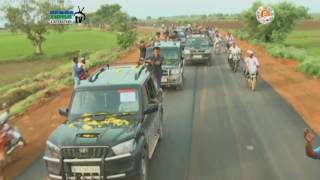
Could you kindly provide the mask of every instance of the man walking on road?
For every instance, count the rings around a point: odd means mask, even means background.
[[[314,148],[314,141],[315,137],[313,133],[310,131],[312,130],[306,129],[304,133],[304,137],[306,141],[305,151],[307,156],[313,159],[320,159],[320,146],[319,146],[316,148]]]
[[[254,73],[258,74],[258,69],[260,66],[260,64],[258,60],[254,55],[254,52],[252,50],[248,50],[247,52],[249,56],[245,59],[245,63],[246,67],[245,73],[246,77],[251,74],[256,74]]]
[[[154,50],[154,55],[152,56],[147,60],[144,62],[151,64],[152,66],[152,67],[154,74],[156,77],[159,88],[160,87],[162,75],[162,65],[164,61],[164,58],[160,55],[161,49],[160,51],[160,47],[155,47]]]

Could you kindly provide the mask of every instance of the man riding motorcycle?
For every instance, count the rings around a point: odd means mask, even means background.
[[[234,38],[233,36],[229,31],[226,36],[227,46],[228,50],[230,48],[235,39]]]
[[[228,61],[232,69],[232,70],[236,71],[238,67],[241,57],[241,49],[234,43],[236,42],[233,42],[231,47],[229,49],[229,54]]]
[[[22,136],[18,129],[14,127],[8,122],[9,118],[9,115],[10,113],[8,108],[4,113],[0,114],[0,161],[1,163],[5,161],[6,161],[7,154],[8,155],[9,155],[20,145],[25,145],[25,141]]]

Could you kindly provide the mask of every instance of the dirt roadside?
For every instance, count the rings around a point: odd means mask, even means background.
[[[308,125],[312,128],[320,135],[320,105],[319,107],[320,99],[320,79],[315,79],[302,73],[297,71],[296,68],[299,64],[299,62],[292,60],[288,59],[276,58],[267,53],[266,49],[262,46],[252,45],[248,42],[237,39],[237,43],[245,53],[247,49],[253,49],[261,64],[261,74],[262,78],[268,82],[287,102],[293,106],[296,111],[300,114]]]

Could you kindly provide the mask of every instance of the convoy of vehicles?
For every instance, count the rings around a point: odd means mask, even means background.
[[[178,41],[161,41],[163,42],[156,43],[155,46],[157,46],[161,48],[161,56],[163,56],[165,60],[164,64],[162,66],[163,72],[161,80],[161,86],[168,87],[175,87],[180,90],[183,89],[184,81],[184,61],[182,55],[182,50],[181,43]],[[146,55],[147,59],[153,55],[153,47],[148,47]]]
[[[148,174],[148,165],[159,140],[163,137],[163,120],[162,89],[158,87],[153,74],[144,66],[117,66],[119,67],[102,68],[87,80],[81,82],[74,91],[69,108],[60,108],[59,113],[68,119],[52,133],[47,142],[47,147],[44,158],[51,179],[112,179],[125,178],[143,180],[147,180]]]
[[[67,120],[53,132],[47,141],[47,148],[43,157],[51,179],[125,179],[148,180],[149,168],[149,163],[158,143],[164,137],[163,120],[163,107],[162,102],[163,96],[162,87],[175,86],[178,90],[183,88],[185,61],[205,62],[207,65],[211,65],[212,43],[205,34],[192,34],[186,38],[186,45],[184,51],[182,45],[182,37],[178,38],[179,41],[173,40],[159,42],[153,45],[160,48],[165,61],[162,66],[163,74],[160,88],[149,64],[117,66],[101,68],[92,76],[86,80],[80,81],[80,85],[75,89],[69,107],[59,109],[60,115],[65,116]],[[248,82],[250,89],[255,90],[257,76],[250,75]],[[146,51],[146,59],[152,56],[154,47],[149,47]],[[233,70],[237,70],[239,64],[232,64]]]

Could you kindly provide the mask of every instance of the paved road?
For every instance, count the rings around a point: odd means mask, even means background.
[[[245,86],[243,77],[238,73],[231,73],[225,61],[225,56],[215,56],[212,67],[200,66],[187,66],[186,71],[186,88],[182,91],[168,90],[165,94],[165,125],[166,129],[165,138],[159,145],[151,164],[151,180],[288,180],[315,180],[320,178],[320,161],[310,160],[304,156],[304,144],[302,133],[306,125],[300,116],[264,81],[259,81],[257,92],[250,92]],[[16,179],[21,180],[40,180],[45,179],[46,173],[42,160],[40,159]]]

